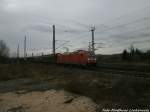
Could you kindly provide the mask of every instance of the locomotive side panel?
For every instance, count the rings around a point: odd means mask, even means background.
[[[80,55],[79,53],[80,64],[82,65],[86,65],[87,61],[87,58],[85,53],[81,53]]]
[[[83,65],[92,65],[96,64],[96,60],[95,56],[90,55],[90,53],[86,51],[79,51],[81,52],[76,52],[68,54],[57,54],[57,63],[60,64],[68,64]]]

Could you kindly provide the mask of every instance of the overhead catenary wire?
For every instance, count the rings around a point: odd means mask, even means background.
[[[99,33],[101,33],[100,37],[103,33],[106,33],[106,31],[109,35],[109,37],[114,37],[119,38],[123,35],[129,34],[125,37],[128,38],[136,37],[134,36],[138,34],[134,34],[136,33],[140,33],[146,29],[149,29],[149,26],[143,27],[141,29],[141,26],[139,26],[139,23],[142,23],[144,21],[149,21],[150,19],[150,17],[142,17],[144,18],[136,19],[136,20],[121,24],[114,26],[109,26],[109,28],[106,28],[99,32],[96,31],[97,34],[96,33],[96,38],[97,36],[98,35],[99,35]],[[139,28],[131,29],[126,29],[125,33],[124,31],[120,33],[121,32],[117,33],[119,32],[114,32],[117,34],[109,34],[112,32],[108,32],[112,30],[113,31],[119,29],[121,28],[119,27],[130,27],[132,25],[136,25],[134,26]],[[72,35],[71,38],[74,38],[72,37],[76,38],[83,37],[83,34],[80,34],[81,36],[73,36],[77,34],[78,35],[79,35],[78,31],[76,29],[76,31],[70,30],[70,32],[67,28],[67,30],[63,30],[64,33],[67,32],[71,34]],[[113,19],[116,20],[121,19],[121,18],[126,16],[129,14],[125,14],[127,15],[124,15],[118,18],[119,19]],[[142,9],[142,10],[140,9],[140,11],[144,11],[146,8]],[[147,7],[148,10],[150,7]],[[82,39],[86,39],[84,38],[79,38]],[[90,34],[88,34],[89,36],[90,38]],[[138,12],[139,10],[136,12],[140,13]],[[83,32],[81,32],[81,33],[85,33]],[[130,36],[133,35],[132,37]],[[138,26],[137,25],[138,22]],[[80,29],[79,31],[80,33]],[[58,49],[57,47],[56,49]]]
[[[131,17],[136,16],[139,14],[143,14],[143,12],[145,12],[149,10],[150,10],[150,6],[148,6],[141,9],[138,9],[129,13],[125,14],[115,18],[108,20],[102,23],[104,24],[108,24],[110,22],[112,24],[114,24],[116,20],[118,22],[120,20]],[[102,24],[98,25],[96,26],[101,26]],[[148,13],[149,15],[149,12]],[[141,16],[140,15],[140,17],[141,17]]]
[[[63,46],[69,42],[71,41],[67,41],[65,42],[56,48],[57,49],[61,48]]]
[[[100,31],[96,33],[103,33],[107,32],[111,30],[116,30],[118,28],[124,27],[128,25],[132,25],[138,23],[139,25],[139,22],[142,22],[146,20],[150,21],[150,17],[145,17],[141,19],[137,19],[131,22],[126,23],[114,26],[108,28]]]
[[[141,31],[148,30],[150,25],[149,24],[144,25],[144,27],[142,26],[142,28],[141,28],[141,24],[139,29],[137,25],[133,27],[136,27],[133,30],[130,29],[130,30],[128,30],[126,29],[126,30],[124,30],[125,32],[122,33],[115,32],[116,34],[113,34],[113,35],[110,32],[107,32],[107,34],[108,36],[106,36],[106,34],[105,34],[105,37],[117,37],[118,36],[119,37],[119,36],[123,36],[126,35],[126,34],[129,35],[129,34],[132,34],[133,35],[134,33],[137,33],[137,34],[140,33]],[[103,35],[104,33],[102,32],[101,35]],[[137,21],[136,22],[134,22],[134,24],[137,23]],[[119,28],[117,25],[116,28]],[[112,30],[116,30],[116,29],[112,29]],[[130,23],[131,26],[132,24]],[[145,27],[145,26],[147,26]],[[145,22],[145,21],[144,21]],[[139,24],[139,23],[138,23]],[[128,28],[129,29],[129,28]],[[135,29],[136,28],[136,29]],[[114,33],[114,32],[113,33]]]

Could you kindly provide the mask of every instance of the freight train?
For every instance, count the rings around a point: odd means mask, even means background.
[[[77,50],[77,51],[69,53],[62,53],[64,54],[58,53],[57,56],[56,60],[57,64],[64,64],[79,65],[85,65],[83,66],[88,65],[96,65],[97,61],[95,55],[92,55],[94,54],[88,51],[82,50]]]

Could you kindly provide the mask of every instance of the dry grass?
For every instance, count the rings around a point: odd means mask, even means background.
[[[140,108],[148,107],[148,104],[150,104],[150,79],[138,78],[125,76],[122,76],[115,74],[99,72],[90,71],[71,67],[67,67],[54,65],[34,64],[16,64],[14,65],[0,65],[0,81],[8,80],[13,79],[28,78],[34,80],[24,84],[25,85],[20,85],[19,89],[20,88],[24,89],[40,90],[40,87],[43,88],[50,89],[50,88],[57,89],[63,89],[73,93],[78,94],[92,98],[95,102],[99,104],[101,108],[108,107],[142,107]],[[36,89],[34,89],[35,85],[41,84],[41,81],[46,82],[46,85],[42,85]],[[44,87],[47,86],[48,84],[48,88]],[[34,85],[33,87],[30,85]]]

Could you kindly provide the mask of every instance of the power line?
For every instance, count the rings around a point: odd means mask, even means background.
[[[69,42],[71,41],[66,41],[66,42],[57,47],[56,49],[59,49],[60,48]]]
[[[106,23],[108,23],[110,21],[112,23],[114,23],[115,20],[117,20],[117,21],[123,18],[136,15],[138,11],[138,15],[140,11],[141,12],[144,11],[144,12],[149,9],[150,9],[150,6],[147,7],[144,7],[144,8],[133,11],[127,14],[122,15],[116,18],[110,20],[105,22]],[[85,24],[75,21],[72,22],[80,26],[83,26],[85,28],[89,27],[89,25]],[[70,30],[67,31],[68,33],[69,31]],[[100,26],[102,25],[97,25]],[[79,31],[80,31],[80,30],[79,29]],[[71,32],[72,31],[70,31],[70,32]],[[112,22],[112,21],[113,21],[113,22]]]
[[[141,29],[138,29],[124,33],[121,33],[116,35],[112,35],[110,36],[117,37],[128,34],[128,35],[131,34],[139,32],[138,33],[140,32],[138,31],[144,31],[145,29],[149,29],[150,27],[150,26],[146,27],[145,27]]]
[[[117,34],[113,35],[115,34],[111,35],[110,34],[109,32],[109,37],[113,37],[111,36],[116,37],[123,36],[127,34],[128,35],[132,33],[132,34],[137,33],[137,34],[141,31],[145,30],[146,28],[146,30],[150,28],[149,24],[148,26],[147,24],[145,28],[145,26],[141,28],[137,28],[137,26],[135,26],[134,30],[130,30],[122,33]],[[135,28],[136,28],[136,29],[135,30]],[[107,32],[107,34],[108,34],[108,33]]]
[[[134,41],[127,42],[119,43],[118,42],[118,46],[116,47],[120,47],[120,44],[123,45],[127,45],[131,44],[129,45],[136,44],[141,44],[146,43],[150,43],[150,40],[148,39],[149,40],[145,39],[147,40]]]
[[[141,22],[142,21],[143,23],[143,20],[147,20],[150,21],[150,17],[143,17],[145,18],[134,20],[134,21],[123,24],[118,25],[111,27],[110,27],[99,32],[96,33],[103,33],[111,30],[115,30],[117,28],[123,27],[129,25]]]
[[[127,44],[125,41],[127,41],[129,37],[130,39],[134,37],[133,36],[125,36],[125,38],[119,38],[121,39],[119,42],[118,39],[116,43],[118,44],[122,44],[121,45],[125,42]],[[139,30],[135,30],[133,31],[127,32],[128,35],[131,34],[136,33],[140,31],[142,31],[142,29],[137,29]],[[114,35],[109,36],[111,37],[122,37],[122,35],[126,35],[126,33],[123,33],[125,34]],[[143,30],[148,28],[146,27],[147,28],[143,28]],[[122,41],[122,39],[124,39],[124,41]],[[150,29],[150,26],[149,27]]]
[[[134,16],[137,14],[137,11],[139,15],[139,12],[145,11],[144,12],[150,9],[150,6],[146,7],[144,7],[144,8],[133,11],[127,14],[122,15],[116,18],[109,20],[103,23],[109,23],[107,22],[115,23],[113,22],[117,20],[118,21],[123,18],[124,20],[125,17]],[[97,25],[100,26],[102,25]]]

